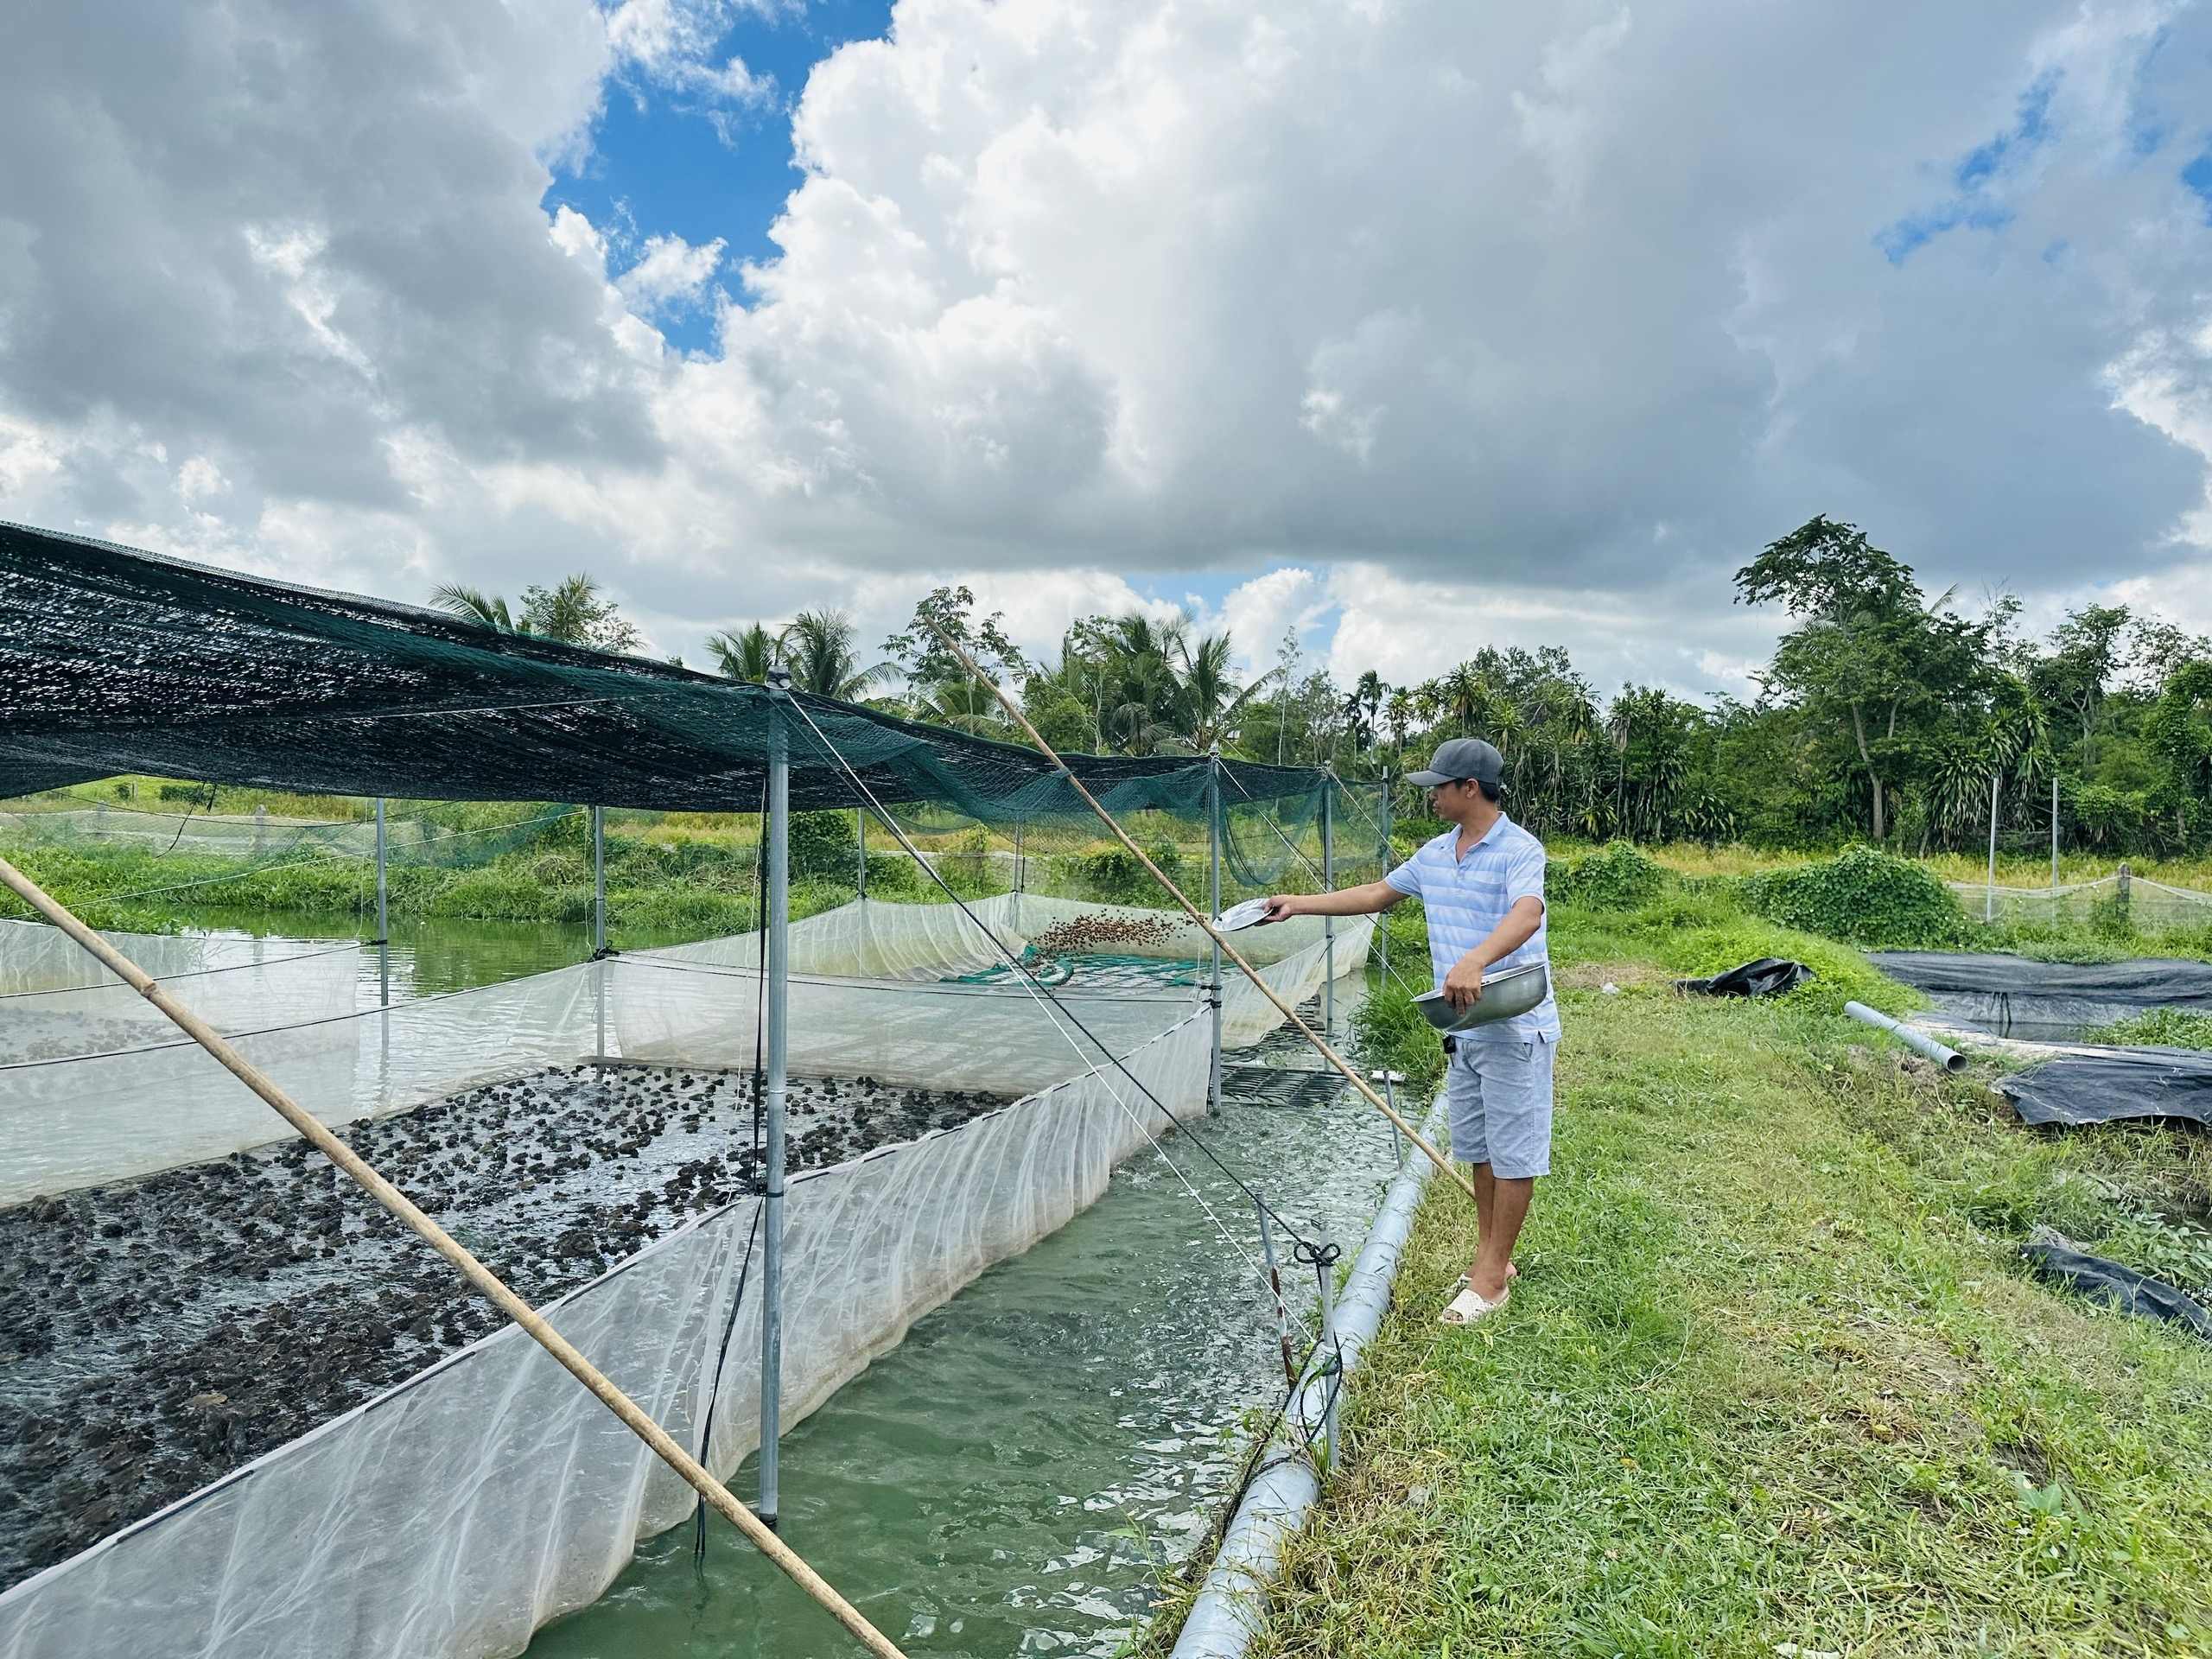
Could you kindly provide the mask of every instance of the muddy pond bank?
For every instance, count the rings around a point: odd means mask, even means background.
[[[0,1211],[0,1587],[19,1580],[355,1406],[498,1327],[501,1319],[423,1244],[302,1142],[293,1142]],[[757,1189],[755,1103],[749,1076],[681,1067],[582,1065],[488,1086],[340,1133],[534,1304],[557,1299],[687,1221]],[[999,1108],[1001,1096],[887,1087],[866,1078],[795,1078],[787,1155],[793,1172],[826,1166]]]

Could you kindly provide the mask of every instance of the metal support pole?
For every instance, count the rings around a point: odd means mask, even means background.
[[[379,959],[380,1006],[390,1007],[387,859],[386,801],[379,796],[375,802],[375,829],[377,938]]]
[[[1208,995],[1211,1016],[1211,1046],[1207,1099],[1209,1114],[1218,1115],[1221,1109],[1224,1058],[1224,1007],[1223,955],[1218,937],[1212,938]],[[1217,743],[1211,751],[1208,800],[1209,887],[1211,914],[1219,917],[1223,905],[1221,846],[1224,830],[1220,760]]]
[[[1325,1352],[1324,1365],[1333,1374],[1324,1421],[1324,1468],[1333,1473],[1338,1462],[1339,1419],[1343,1380],[1337,1352],[1335,1310],[1336,1282],[1334,1266],[1338,1252],[1330,1246],[1319,1265],[1322,1331],[1321,1340]]]
[[[856,867],[856,895],[859,899],[865,900],[867,893],[866,808],[855,807],[857,861]]]
[[[1997,843],[1999,775],[1993,771],[1991,791],[1990,820],[1985,922],[1993,922]]]
[[[1024,823],[1017,817],[1014,826],[1013,874],[1011,887],[1011,925],[1018,933],[1021,929],[1020,900],[1026,881],[1024,858]]]
[[[1406,1080],[1405,1075],[1385,1068],[1370,1071],[1370,1079],[1383,1083],[1387,1100],[1395,1111],[1395,1084]],[[1394,1148],[1393,1165],[1402,1164],[1405,1155],[1403,1140],[1395,1124],[1390,1125]]]
[[[1325,890],[1332,893],[1336,890],[1333,853],[1333,798],[1336,785],[1332,769],[1325,766],[1321,812],[1322,870]],[[1323,990],[1323,1028],[1325,1035],[1335,1035],[1335,1001],[1337,966],[1334,947],[1334,918],[1324,917],[1325,977]]]
[[[1299,1369],[1293,1351],[1287,1310],[1282,1294],[1281,1277],[1272,1233],[1271,1220],[1264,1203],[1255,1197],[1255,1202],[1259,1221],[1260,1234],[1273,1300],[1280,1348],[1287,1386],[1294,1390],[1299,1383]]]
[[[605,875],[604,862],[604,808],[598,806],[590,808],[594,893],[594,929],[593,944],[594,955],[604,952],[607,945]]]
[[[606,1006],[605,989],[607,938],[604,866],[604,808],[594,804],[590,810],[594,893],[593,948],[595,1025],[595,1058],[604,1060],[606,1054]]]
[[[1388,875],[1391,864],[1391,796],[1388,771],[1386,767],[1382,769],[1379,787],[1379,806],[1377,820],[1379,845],[1378,880]],[[1376,931],[1380,963],[1387,979],[1389,963],[1389,939],[1387,912],[1376,918]]]
[[[767,842],[764,1062],[765,1192],[763,1208],[760,1467],[760,1516],[772,1529],[778,1518],[785,1205],[788,991],[789,803],[786,717],[784,712],[790,681],[788,671],[774,670],[768,676],[772,695],[770,719]]]

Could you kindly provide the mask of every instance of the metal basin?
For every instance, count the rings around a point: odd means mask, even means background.
[[[1473,1007],[1464,1011],[1454,1010],[1440,990],[1420,995],[1414,1001],[1432,1026],[1442,1032],[1457,1032],[1527,1013],[1540,1005],[1549,993],[1548,964],[1537,962],[1484,976],[1482,996]]]

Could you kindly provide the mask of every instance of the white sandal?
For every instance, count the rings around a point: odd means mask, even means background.
[[[1510,1290],[1504,1292],[1494,1301],[1484,1298],[1471,1286],[1465,1286],[1440,1315],[1440,1322],[1453,1325],[1469,1325],[1504,1307],[1510,1300]]]

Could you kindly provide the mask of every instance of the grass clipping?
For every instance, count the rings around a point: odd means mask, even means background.
[[[1347,1466],[1289,1553],[1255,1658],[1310,1655],[2159,1654],[2212,1652],[2212,1344],[2065,1298],[2025,1276],[2015,1245],[2037,1220],[2116,1240],[2146,1207],[2202,1205],[2208,1166],[2201,1139],[2161,1131],[2038,1137],[2009,1120],[1980,1076],[1951,1080],[1836,1017],[1842,995],[1886,986],[1853,954],[1677,890],[1631,913],[1559,906],[1552,927],[1566,1014],[1554,1173],[1540,1185],[1511,1306],[1471,1331],[1440,1327],[1433,1315],[1474,1249],[1471,1212],[1451,1193],[1433,1193],[1418,1217],[1390,1318],[1350,1391]],[[1665,976],[1770,951],[1815,958],[1825,982],[1775,1004],[1707,1003],[1666,989]]]

